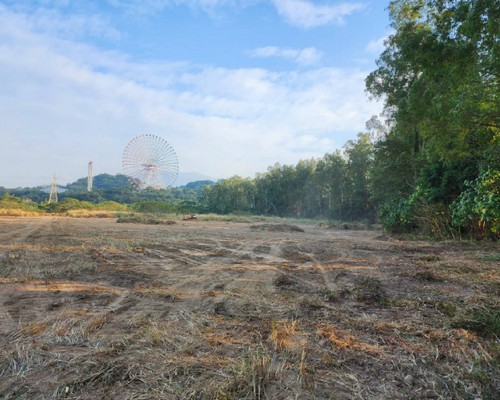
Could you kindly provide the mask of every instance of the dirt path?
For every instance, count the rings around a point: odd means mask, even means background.
[[[59,398],[92,399],[97,397],[127,399],[314,399],[492,398],[498,387],[498,338],[470,323],[481,309],[498,316],[500,277],[498,247],[493,244],[435,243],[399,240],[375,231],[334,231],[314,225],[300,225],[304,232],[251,229],[250,224],[218,222],[180,221],[173,225],[118,224],[108,219],[30,218],[10,219],[0,219],[0,398],[15,399]]]

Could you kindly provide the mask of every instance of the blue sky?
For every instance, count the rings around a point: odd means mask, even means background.
[[[95,173],[120,173],[123,149],[132,138],[142,133],[153,133],[166,139],[178,153],[180,172],[195,172],[217,179],[236,175],[252,177],[274,163],[293,164],[302,159],[321,156],[341,147],[363,129],[367,120],[381,111],[381,104],[370,101],[364,90],[364,77],[375,68],[375,61],[382,49],[383,39],[389,32],[386,0],[337,1],[285,0],[0,0],[0,186],[13,187],[49,184],[54,173],[62,184],[86,176],[87,162],[93,160]]]

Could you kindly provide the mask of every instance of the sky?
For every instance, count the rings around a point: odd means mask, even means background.
[[[87,176],[87,163],[92,160],[94,175],[122,173],[122,153],[131,139],[142,134],[153,134],[162,137],[175,149],[181,174],[196,173],[214,180],[233,176],[252,177],[275,164],[295,164],[301,159],[317,158],[341,148],[365,128],[365,122],[382,111],[382,104],[369,99],[364,86],[365,76],[376,68],[375,61],[383,49],[383,40],[390,32],[386,0],[34,0],[0,0],[0,185],[8,188],[49,185],[54,174],[61,185]]]

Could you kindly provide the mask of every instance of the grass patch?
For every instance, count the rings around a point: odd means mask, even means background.
[[[280,381],[284,374],[285,367],[283,362],[280,363],[275,357],[263,348],[254,350],[249,352],[239,359],[233,366],[230,377],[226,383],[215,389],[206,397],[212,399],[253,399],[258,400],[263,399],[267,399],[266,389],[272,381]]]
[[[443,281],[443,279],[435,274],[432,270],[431,270],[427,268],[417,271],[415,274],[415,278],[426,281],[431,282],[439,282]]]
[[[499,337],[500,335],[500,310],[485,306],[483,307],[474,307],[469,311],[455,318],[452,322],[452,327],[465,329],[475,333],[482,337],[486,338]]]
[[[500,262],[500,253],[492,253],[488,254],[485,254],[478,258],[478,259],[482,261],[495,262]]]
[[[380,280],[374,277],[363,277],[356,281],[356,286],[354,290],[355,297],[357,301],[369,303],[374,303],[382,305],[387,303],[387,299],[385,290]]]
[[[116,218],[123,215],[122,211],[95,210],[94,210],[81,209],[79,210],[70,210],[65,213],[65,215],[70,217],[77,218]]]
[[[22,217],[27,217],[38,216],[42,214],[42,211],[29,211],[21,209],[12,209],[0,208],[0,216]]]

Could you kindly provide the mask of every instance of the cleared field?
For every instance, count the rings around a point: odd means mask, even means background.
[[[408,241],[389,237],[378,231],[329,230],[315,225],[300,224],[299,228],[284,224],[181,221],[168,225],[118,224],[112,219],[37,218],[0,218],[0,399],[77,399],[493,399],[500,390],[500,356],[499,331],[500,255],[497,243],[467,243]]]

